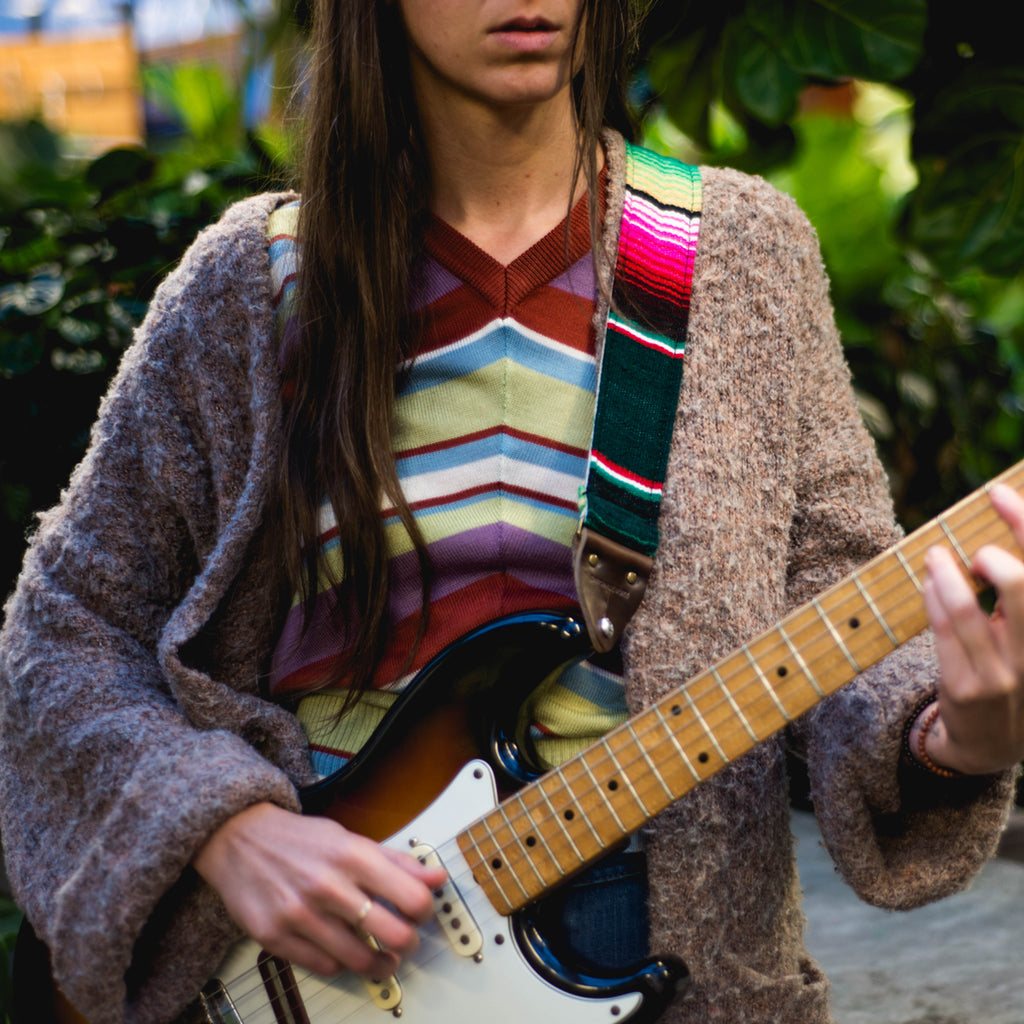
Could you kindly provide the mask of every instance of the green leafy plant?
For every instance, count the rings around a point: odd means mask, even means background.
[[[917,525],[1019,458],[1024,444],[1024,379],[1021,375],[1024,239],[1024,75],[1006,31],[1005,14],[992,0],[979,0],[966,20],[956,8],[931,0],[733,0],[708,11],[692,2],[660,1],[651,11],[644,45],[650,57],[640,91],[649,141],[686,159],[722,163],[765,174],[796,197],[818,229],[830,274],[837,314],[864,412],[889,470],[900,517],[908,527]],[[853,80],[895,83],[903,97],[880,124],[867,125],[850,107]],[[898,188],[883,180],[890,171],[867,149],[898,134],[902,179]]]
[[[6,444],[0,456],[0,575],[7,591],[17,569],[32,511],[52,503],[87,444],[88,431],[108,381],[144,312],[155,286],[174,265],[197,232],[216,217],[230,201],[258,190],[281,171],[259,140],[242,137],[234,150],[158,153],[138,148],[118,148],[90,161],[77,161],[65,153],[60,140],[38,122],[0,126],[0,359],[0,423],[7,438],[30,437],[31,444]]]
[[[808,85],[857,79],[898,84],[913,99],[912,154],[919,178],[899,226],[901,238],[923,251],[945,277],[974,267],[999,275],[1015,273],[1024,252],[1024,182],[1020,148],[1024,132],[1024,77],[1002,6],[994,0],[977,0],[966,19],[958,7],[935,0],[730,0],[709,11],[688,0],[660,0],[651,11],[646,35],[648,101],[663,108],[677,127],[714,159],[716,154],[749,169],[764,169],[788,160],[796,143],[791,124]],[[741,131],[745,145],[724,149],[716,135],[716,115],[723,110]]]

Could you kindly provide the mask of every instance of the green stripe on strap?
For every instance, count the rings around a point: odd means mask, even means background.
[[[593,436],[583,506],[583,527],[638,552],[652,556],[658,545],[657,523],[682,375],[693,268],[700,222],[701,186],[698,168],[626,145],[625,196],[610,313],[603,349]]]

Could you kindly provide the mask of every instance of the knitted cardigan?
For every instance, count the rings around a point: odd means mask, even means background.
[[[304,740],[294,716],[261,696],[260,683],[278,624],[279,561],[262,522],[281,447],[281,385],[274,342],[264,223],[267,212],[289,197],[266,195],[238,204],[199,238],[160,289],[102,407],[89,450],[57,507],[42,514],[16,592],[7,604],[0,662],[0,826],[15,894],[51,951],[55,978],[91,1024],[170,1021],[200,987],[238,932],[218,899],[188,864],[199,846],[228,817],[259,800],[298,809],[297,789],[312,778]],[[639,709],[897,539],[885,478],[857,413],[834,325],[815,235],[793,203],[758,179],[707,168],[685,369],[651,585],[623,645],[629,701]],[[804,948],[782,738],[775,736],[721,772],[665,813],[648,829],[653,949],[682,956],[694,981],[663,1019],[670,1022],[822,1024],[830,1019],[826,982]],[[910,643],[811,711],[790,730],[791,742],[806,755],[821,832],[839,871],[862,897],[882,907],[910,908],[962,888],[992,853],[1011,801],[1012,775],[950,782],[898,768],[901,729],[914,704],[935,685],[927,639]],[[614,139],[608,145],[608,239],[612,253],[622,202],[622,148]]]

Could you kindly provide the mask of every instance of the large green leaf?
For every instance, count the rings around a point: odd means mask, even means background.
[[[964,63],[960,73],[949,80],[945,87],[924,107],[918,104],[918,118],[914,138],[915,156],[946,156],[968,135],[1015,133],[1024,141],[1024,68],[1016,66],[993,66],[972,62]]]
[[[716,48],[704,32],[697,32],[671,44],[658,48],[652,53],[647,69],[651,87],[669,112],[676,126],[698,142],[705,143],[707,138],[708,113],[715,95],[715,78],[714,69],[717,53]]]
[[[125,188],[144,183],[152,175],[155,161],[151,155],[138,148],[119,147],[108,151],[92,162],[87,169],[85,179],[89,185],[99,190],[104,197]]]
[[[1024,264],[1024,70],[1017,68],[994,68],[968,66],[933,102],[915,129],[914,148],[921,180],[911,208],[910,231],[912,239],[948,273],[976,265],[996,274],[1016,274]]]
[[[736,20],[729,26],[724,43],[724,66],[731,75],[736,96],[744,108],[769,125],[779,125],[794,111],[804,80],[800,74],[792,70],[779,49],[769,38],[757,32],[744,20]]]
[[[830,78],[853,77],[883,81],[893,81],[907,74],[920,59],[927,18],[927,0],[750,0],[745,15],[754,28],[773,43],[792,69],[807,75]]]
[[[920,164],[921,182],[911,206],[910,237],[948,274],[979,266],[990,273],[1012,275],[1024,265],[1024,169],[1020,164],[1021,139],[1005,136],[964,145],[952,159]]]
[[[240,115],[241,101],[239,93],[232,88],[224,72],[217,66],[198,64],[181,64],[173,67],[153,66],[145,69],[143,77],[147,95],[155,104],[179,122],[194,142],[201,145],[216,145],[229,150],[239,143],[241,123]]]

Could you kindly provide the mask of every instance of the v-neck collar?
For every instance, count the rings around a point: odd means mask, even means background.
[[[475,290],[502,316],[510,315],[517,305],[538,288],[547,285],[589,254],[591,248],[588,196],[586,192],[576,203],[568,216],[544,236],[507,265],[503,265],[442,219],[432,214],[424,241],[424,252],[467,285]],[[602,169],[599,180],[599,188],[603,203],[606,172]],[[566,234],[568,224],[568,250]]]

